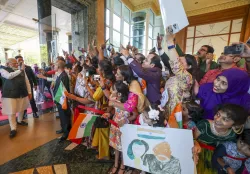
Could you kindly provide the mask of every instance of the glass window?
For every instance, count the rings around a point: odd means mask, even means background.
[[[186,54],[193,54],[193,38],[191,39],[187,39],[186,42]]]
[[[106,27],[106,40],[109,39],[109,27]]]
[[[159,27],[154,27],[153,35],[153,39],[156,39],[158,35],[158,33],[161,34],[161,28]]]
[[[130,43],[129,38],[129,37],[124,36],[123,39],[123,45],[125,48],[128,44],[129,41]]]
[[[153,46],[151,47],[157,47],[157,40],[155,38],[153,41]]]
[[[155,17],[155,26],[163,26],[162,18],[160,17]]]
[[[149,24],[149,32],[148,30],[149,34],[149,37],[153,38],[153,26]]]
[[[151,50],[153,48],[152,43],[152,39],[150,38],[148,38],[148,50]]]
[[[146,22],[142,22],[138,23],[134,23],[132,28],[133,32],[132,30],[133,36],[132,34],[133,37],[138,36],[145,35],[145,30]]]
[[[122,5],[120,1],[118,0],[114,0],[114,11],[119,15],[121,15],[121,5]]]
[[[123,5],[123,14],[124,18],[128,23],[130,20],[130,11],[127,7]]]
[[[124,21],[124,35],[125,35],[129,36],[129,31],[130,27],[128,23]]]
[[[120,33],[113,30],[113,44],[114,46],[119,47],[120,45]]]
[[[216,48],[214,54],[215,58],[216,57],[220,56],[224,49],[224,48],[228,43],[228,37],[230,36],[226,35],[221,35],[217,36],[205,37],[195,38],[194,52],[198,51],[202,45],[206,45],[208,44],[213,46],[213,48]]]
[[[106,25],[111,25],[109,24],[110,18],[110,12],[107,8],[106,11]]]
[[[206,36],[211,35],[222,34],[229,33],[230,25],[230,21],[224,21],[226,22],[221,22],[209,24],[204,25],[196,26],[196,37],[199,36]]]
[[[110,8],[110,0],[106,0],[106,8]]]
[[[241,32],[242,24],[243,19],[236,19],[238,20],[233,20],[232,29],[231,33],[232,32]]]
[[[132,45],[139,49],[145,49],[145,37],[143,36],[139,36],[141,37],[133,37],[132,40]]]
[[[149,13],[150,15],[150,22],[153,26],[154,24],[154,14],[151,9]]]
[[[188,27],[187,32],[187,38],[192,37],[194,37],[194,28],[196,27]]]
[[[113,14],[113,28],[119,31],[120,31],[121,21],[120,17],[116,16],[118,15]]]
[[[241,33],[236,33],[238,34],[231,34],[230,39],[230,45],[235,42],[239,42],[240,41],[240,37]]]

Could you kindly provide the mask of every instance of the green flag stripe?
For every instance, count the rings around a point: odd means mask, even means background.
[[[84,133],[83,137],[87,137],[91,135],[91,133],[92,127],[97,117],[98,116],[92,116],[91,118],[86,125],[84,132]]]
[[[55,96],[55,99],[54,100],[59,103],[60,101],[61,95],[62,97],[63,90],[63,86],[62,82],[61,82]]]

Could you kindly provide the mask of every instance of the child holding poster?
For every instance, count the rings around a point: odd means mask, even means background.
[[[120,155],[122,155],[121,150],[122,152],[121,137],[121,133],[119,127],[117,127],[113,125],[111,125],[110,130],[109,141],[109,145],[115,149],[115,163],[114,165],[108,173],[112,174],[116,173],[118,168],[119,160]],[[118,102],[124,103],[128,100],[129,88],[127,84],[126,84],[122,81],[116,81],[114,88],[111,95],[112,100],[114,100],[114,99]],[[132,116],[131,117],[129,112],[124,110],[118,109],[120,108],[115,107],[115,113],[113,117],[113,121],[117,123],[121,127],[125,124],[130,123],[130,121],[132,121],[136,119],[137,115],[134,111]],[[118,173],[124,173],[125,169],[125,167],[122,160],[120,168]],[[112,115],[110,113],[106,113],[101,117],[108,118]]]
[[[247,110],[246,112],[243,107],[233,104],[226,104],[219,108],[218,110],[215,116],[214,115],[214,120],[203,120],[198,123],[197,127],[194,131],[194,137],[199,143],[202,148],[199,157],[199,161],[197,167],[197,172],[201,174],[214,174],[218,172],[213,168],[211,163],[213,151],[219,144],[228,141],[236,141],[236,134],[240,134],[243,130],[243,126],[248,116]]]

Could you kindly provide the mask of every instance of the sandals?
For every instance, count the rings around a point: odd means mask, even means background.
[[[118,167],[113,166],[109,171],[108,174],[116,174]],[[113,171],[114,167],[116,169],[114,173]]]

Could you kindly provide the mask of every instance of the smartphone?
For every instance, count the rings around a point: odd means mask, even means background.
[[[94,79],[95,81],[99,81],[100,79],[100,75],[94,75]]]
[[[238,44],[236,45],[228,46],[224,47],[224,53],[225,55],[230,54],[239,55],[243,53],[244,51],[244,45],[242,44]]]
[[[89,72],[86,72],[85,75],[85,77],[89,77]]]

